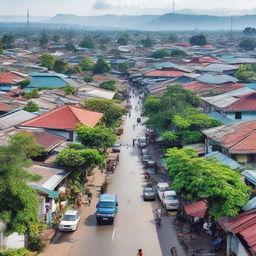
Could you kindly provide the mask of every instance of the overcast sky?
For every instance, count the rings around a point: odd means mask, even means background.
[[[173,0],[0,0],[0,15],[22,15],[26,14],[26,9],[30,10],[31,15],[36,16],[52,16],[58,13],[70,13],[78,15],[95,15],[108,13],[123,14],[139,14],[167,12],[171,10]],[[176,9],[188,8],[191,9],[204,9],[221,8],[244,9],[249,9],[256,8],[256,0],[180,0],[176,0],[175,3]]]

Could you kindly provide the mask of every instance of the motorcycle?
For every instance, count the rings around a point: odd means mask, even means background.
[[[161,209],[156,209],[152,212],[154,212],[155,217],[155,221],[160,227],[161,223],[161,219],[162,221],[161,216]]]

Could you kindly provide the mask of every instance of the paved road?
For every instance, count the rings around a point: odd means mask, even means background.
[[[119,204],[119,212],[114,225],[107,225],[97,226],[93,209],[90,217],[81,223],[79,229],[72,234],[59,234],[54,241],[56,245],[62,243],[64,247],[68,243],[69,256],[116,256],[120,255],[125,256],[135,256],[139,248],[142,248],[145,256],[170,256],[170,246],[177,246],[179,252],[179,256],[185,255],[182,250],[178,245],[176,238],[176,232],[173,230],[171,222],[173,221],[172,217],[164,217],[160,228],[155,225],[152,211],[157,207],[158,202],[144,202],[141,196],[145,181],[143,173],[143,167],[140,160],[138,148],[132,146],[132,139],[144,135],[145,129],[142,125],[136,126],[135,130],[131,127],[136,121],[137,117],[140,116],[140,112],[135,110],[135,106],[138,106],[137,99],[132,98],[133,109],[131,112],[131,117],[126,120],[124,128],[124,133],[121,139],[122,146],[120,156],[120,162],[116,171],[108,188],[108,193],[117,193]]]

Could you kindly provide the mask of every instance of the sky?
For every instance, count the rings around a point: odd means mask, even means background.
[[[26,14],[26,10],[29,9],[32,16],[53,16],[59,13],[82,15],[84,16],[89,15],[99,15],[108,13],[111,14],[141,14],[164,13],[170,12],[173,0],[0,0],[1,7],[0,10],[0,15],[22,15]],[[179,0],[175,0],[175,9],[184,9],[182,8],[195,9],[224,9],[232,7],[232,9],[252,9],[256,8],[256,0]]]

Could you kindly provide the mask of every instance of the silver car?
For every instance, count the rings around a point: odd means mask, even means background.
[[[144,201],[149,200],[155,200],[155,189],[154,191],[153,187],[145,187],[143,190],[143,197]]]

